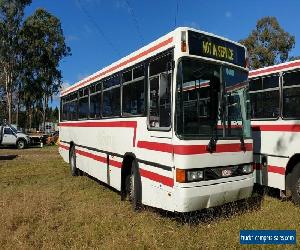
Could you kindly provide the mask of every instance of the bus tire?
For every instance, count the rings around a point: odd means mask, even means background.
[[[131,201],[133,211],[137,211],[140,210],[141,206],[141,183],[141,179],[137,162],[135,161],[132,162],[131,172],[127,179],[128,191],[129,200]]]
[[[300,206],[300,163],[297,163],[290,174],[289,175],[287,179],[290,179],[291,183],[290,184],[290,189],[293,203],[296,205]]]
[[[73,146],[70,151],[70,155],[69,159],[70,167],[71,175],[73,176],[77,176],[79,175],[79,171],[77,167],[76,166],[76,156],[75,147]]]
[[[26,141],[23,139],[19,139],[16,144],[18,150],[19,149],[24,149],[26,146]]]

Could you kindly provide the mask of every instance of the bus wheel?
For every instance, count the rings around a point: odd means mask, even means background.
[[[134,211],[138,211],[140,209],[141,205],[141,180],[139,172],[138,165],[135,160],[132,163],[131,172],[127,179],[127,193],[132,204],[132,207]]]
[[[295,204],[299,206],[300,204],[300,163],[296,164],[291,173],[290,172],[291,176],[290,179],[291,183],[290,187],[291,191],[292,199]]]
[[[70,151],[70,156],[69,160],[70,164],[70,168],[72,176],[78,176],[79,174],[78,168],[76,166],[76,158],[75,147],[73,146]]]

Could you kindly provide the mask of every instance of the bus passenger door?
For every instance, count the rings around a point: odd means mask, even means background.
[[[154,173],[168,178],[173,178],[171,169],[173,160],[172,134],[171,127],[171,92],[172,86],[171,82],[172,76],[171,72],[163,72],[155,76],[149,78],[149,95],[148,124],[149,138],[150,144],[148,144],[150,150],[146,156],[153,166],[148,168],[153,170]],[[160,181],[151,183],[155,186],[164,189],[168,186],[166,184]]]

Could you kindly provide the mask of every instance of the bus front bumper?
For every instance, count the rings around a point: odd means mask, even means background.
[[[251,196],[253,188],[254,179],[253,175],[250,175],[241,180],[238,180],[215,184],[211,185],[196,187],[177,187],[175,193],[174,199],[175,207],[175,211],[180,212],[187,212],[199,210],[204,208],[208,208],[218,206],[230,202],[248,198]]]

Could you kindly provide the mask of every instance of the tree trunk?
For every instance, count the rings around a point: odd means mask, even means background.
[[[5,87],[7,103],[8,115],[8,123],[10,124],[12,120],[12,102],[11,85],[11,79],[9,71],[6,67],[4,68],[5,74]]]
[[[19,89],[18,92],[16,96],[17,96],[16,112],[16,126],[20,125],[18,124],[19,120],[18,122],[19,118],[19,106],[20,102]]]
[[[45,133],[45,126],[46,128],[45,124],[46,120],[46,115],[47,103],[47,99],[48,99],[46,95],[46,93],[44,93],[44,97],[43,108],[43,130]]]

